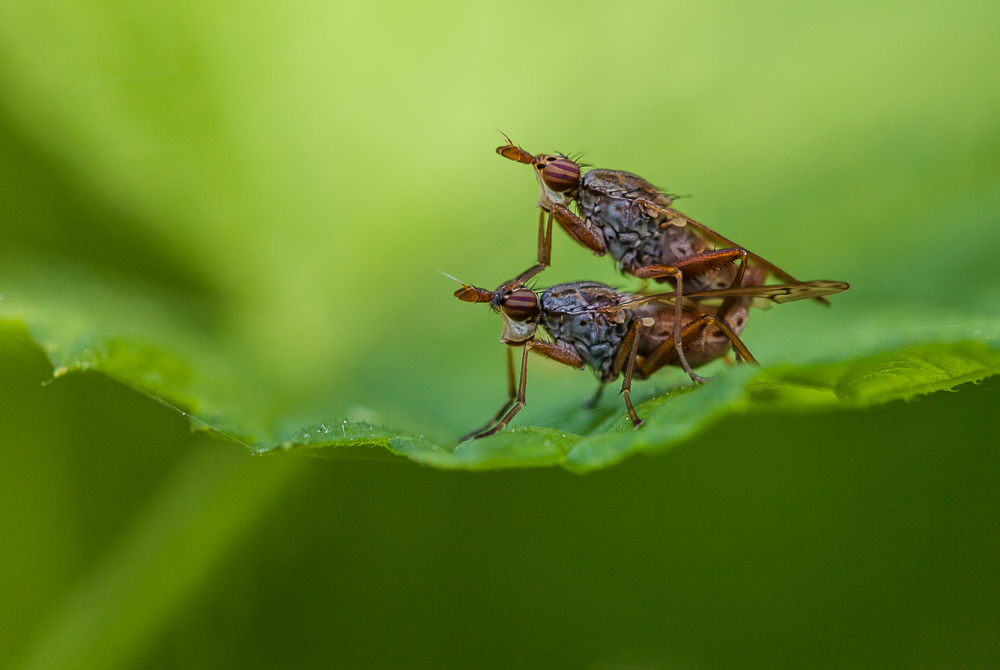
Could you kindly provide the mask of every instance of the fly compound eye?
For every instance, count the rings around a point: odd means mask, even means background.
[[[539,315],[540,311],[536,294],[530,289],[522,288],[514,291],[507,298],[502,305],[503,312],[509,319],[519,322],[524,322],[530,319],[535,318]]]
[[[564,192],[578,185],[580,178],[580,169],[578,164],[571,160],[563,157],[548,161],[541,169],[542,177],[547,187],[556,192]]]

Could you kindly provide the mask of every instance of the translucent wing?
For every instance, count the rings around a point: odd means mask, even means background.
[[[684,294],[684,300],[708,300],[742,296],[780,304],[806,299],[818,299],[847,290],[850,285],[846,282],[823,280],[759,286],[735,287]],[[635,297],[616,306],[605,309],[609,311],[634,308],[652,302],[674,302],[676,293],[670,292]]]
[[[850,287],[847,282],[823,280],[759,286],[739,287],[690,293],[683,295],[685,299],[699,299],[722,298],[733,296],[744,296],[771,301],[779,304],[807,299],[817,299],[845,291]]]
[[[635,198],[625,193],[614,197],[631,200],[642,200],[643,204],[648,210],[662,213],[671,217],[672,225],[678,225],[676,221],[680,220],[699,231],[706,239],[720,246],[727,247],[745,248],[707,226],[673,209],[665,208],[645,198]],[[801,283],[788,273],[764,258],[747,250],[749,257],[758,265],[767,269],[769,273],[788,284]],[[821,294],[813,297],[818,302],[828,306],[829,302]]]

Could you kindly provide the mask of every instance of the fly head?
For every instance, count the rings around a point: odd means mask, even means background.
[[[510,344],[522,343],[533,339],[537,328],[541,311],[537,295],[533,290],[522,287],[500,297],[499,304],[501,314],[504,319],[504,328],[501,341]]]
[[[533,165],[540,188],[538,206],[546,211],[550,211],[556,205],[568,206],[576,196],[581,179],[581,171],[578,163],[562,155],[539,154],[533,161]]]

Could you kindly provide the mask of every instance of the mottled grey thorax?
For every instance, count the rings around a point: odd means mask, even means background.
[[[667,214],[655,208],[668,209],[672,201],[643,179],[630,173],[611,170],[592,170],[584,175],[577,197],[581,218],[603,235],[608,252],[617,262],[620,271],[630,273],[639,268],[651,265],[674,265],[680,260],[702,252],[707,248],[704,240],[689,227],[672,225]],[[703,290],[710,287],[711,277],[693,278],[688,290]]]
[[[617,261],[620,270],[628,271],[657,262],[662,232],[659,226],[662,216],[650,216],[649,211],[634,198],[633,182],[652,187],[635,175],[611,170],[592,170],[584,175],[577,199],[580,209],[580,214],[584,221],[601,232],[609,254]]]
[[[611,381],[616,375],[610,374],[613,363],[632,318],[632,313],[627,309],[608,314],[592,311],[596,308],[618,304],[631,297],[598,282],[574,282],[550,287],[539,295],[541,309],[540,324],[551,336],[556,344],[576,351],[602,381]]]

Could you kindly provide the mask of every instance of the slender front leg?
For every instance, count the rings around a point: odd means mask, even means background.
[[[551,255],[553,218],[557,221],[572,238],[599,256],[603,256],[606,252],[606,247],[600,233],[591,229],[577,216],[563,205],[555,205],[550,212],[541,211],[539,220],[538,243],[538,258],[537,263],[513,279],[506,282],[497,289],[502,290],[517,286],[522,285],[551,265]]]
[[[516,386],[513,355],[513,350],[511,346],[506,346],[507,360],[508,394],[508,400],[495,415],[488,425],[498,420],[502,415],[508,411],[511,405],[515,402],[516,394]]]
[[[553,220],[553,213],[542,210],[539,216],[539,238],[538,263],[545,268],[551,265],[551,255]],[[547,221],[543,234],[543,221]]]
[[[502,406],[492,419],[483,426],[462,436],[458,441],[460,443],[488,429],[506,413],[510,410],[516,399],[516,391],[513,355],[513,347],[509,346],[505,346],[507,359],[508,395],[508,399]]]
[[[603,394],[605,386],[605,382],[600,382],[593,396],[582,404],[584,409],[592,409],[598,405]]]
[[[513,287],[522,285],[541,272],[550,265],[551,251],[552,227],[553,218],[552,213],[541,210],[539,218],[538,245],[538,258],[536,264],[532,266],[514,278],[503,283],[496,291],[504,291]]]
[[[552,344],[533,340],[525,343],[522,357],[520,379],[514,404],[492,428],[484,428],[464,436],[458,442],[462,442],[469,438],[477,439],[495,434],[510,422],[525,404],[526,382],[526,371],[529,350],[534,350],[538,353],[558,362],[581,369],[586,365],[583,360],[575,351]]]

